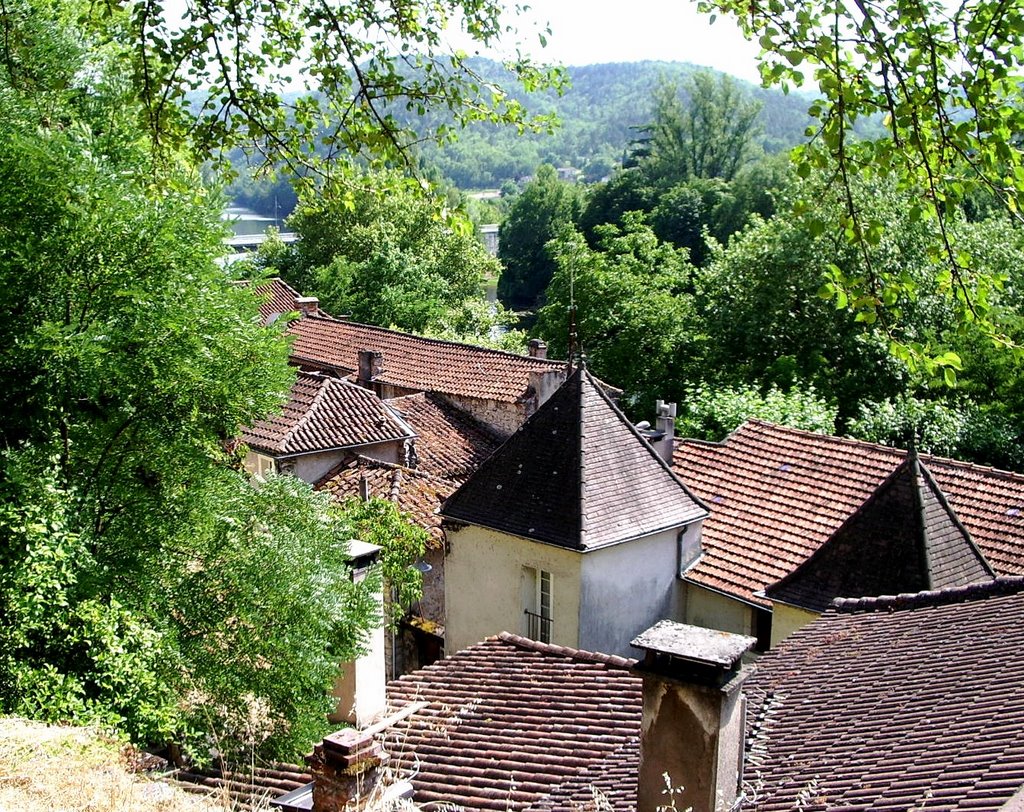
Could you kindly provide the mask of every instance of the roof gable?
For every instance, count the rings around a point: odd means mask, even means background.
[[[560,372],[565,362],[535,358],[437,339],[432,339],[358,323],[321,316],[311,316],[293,322],[288,329],[292,336],[291,357],[295,363],[351,374],[358,371],[359,351],[373,351],[382,353],[382,369],[374,380],[402,389],[514,403],[528,395],[531,373]]]
[[[299,372],[290,392],[289,399],[280,413],[242,430],[242,440],[252,448],[279,457],[292,456],[391,441],[401,441],[414,437],[413,432],[391,409],[372,392],[339,379],[315,373]]]
[[[821,547],[791,573],[766,590],[768,598],[820,612],[825,610],[834,598],[888,595],[959,586],[993,578],[991,569],[950,507],[932,476],[912,454]]]
[[[760,788],[750,807],[770,812],[800,808],[810,810],[841,809],[903,810],[914,808],[953,810],[998,810],[1024,783],[1024,622],[1024,578],[1009,578],[961,588],[885,599],[836,601],[836,607],[762,657],[753,676],[743,685],[747,696],[747,759],[744,781]]]
[[[673,469],[712,510],[702,532],[702,559],[686,574],[689,580],[750,602],[768,603],[754,595],[789,574],[828,540],[906,458],[906,451],[849,439],[817,434],[752,419],[721,443],[686,441],[677,444]],[[938,486],[992,568],[1000,574],[1024,573],[1024,476],[987,467],[925,455],[920,455]]]
[[[689,523],[706,515],[706,511],[606,395],[586,370],[581,367],[443,505],[442,514],[448,518],[580,551],[599,548]]]
[[[448,403],[442,396],[432,393],[420,393],[388,400],[388,405],[400,414],[418,435],[415,445],[416,469],[432,475],[463,482],[502,442],[482,424],[461,410]]]

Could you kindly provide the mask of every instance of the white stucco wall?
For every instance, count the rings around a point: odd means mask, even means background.
[[[551,572],[552,577],[552,644],[579,647],[580,571],[583,554],[474,526],[448,530],[449,552],[445,562],[446,651],[449,655],[504,630],[522,635],[525,631],[521,589],[523,566]]]
[[[682,587],[685,592],[684,603],[684,623],[738,634],[751,635],[755,634],[754,621],[754,611],[751,606],[689,582],[685,582]]]
[[[676,598],[677,539],[678,528],[669,531],[586,553],[582,564],[579,647],[587,650],[632,657],[639,655],[628,643],[640,633],[664,618],[680,620]]]
[[[354,453],[373,459],[390,463],[403,463],[404,440],[365,445],[346,449],[278,459],[278,471],[285,470],[307,483],[314,484]],[[290,472],[287,466],[291,466]]]

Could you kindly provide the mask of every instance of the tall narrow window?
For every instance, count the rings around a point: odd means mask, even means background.
[[[542,642],[551,642],[553,618],[552,581],[551,573],[531,567],[523,567],[522,578],[523,620],[523,629],[525,637]]]

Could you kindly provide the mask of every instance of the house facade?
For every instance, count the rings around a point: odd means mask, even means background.
[[[441,506],[448,547],[446,566],[447,645],[451,651],[506,629],[540,640],[613,653],[628,651],[629,640],[655,619],[677,613],[679,564],[699,551],[700,527],[708,512],[611,401],[598,383],[582,367]]]

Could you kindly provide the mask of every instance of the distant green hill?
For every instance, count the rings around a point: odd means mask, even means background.
[[[533,112],[556,114],[562,124],[555,132],[518,135],[515,131],[477,124],[462,132],[457,143],[439,148],[431,144],[421,149],[421,157],[461,189],[498,187],[505,181],[532,174],[538,164],[544,162],[583,169],[587,180],[598,180],[620,161],[637,135],[636,128],[649,122],[652,114],[652,93],[661,81],[669,79],[681,87],[688,76],[702,68],[684,62],[642,62],[638,63],[610,63],[568,68],[572,86],[560,97],[552,90],[534,94],[512,93]],[[800,144],[809,121],[807,110],[811,98],[803,94],[788,95],[736,80],[752,96],[762,101],[760,141],[767,152],[776,152]],[[471,63],[483,78],[513,87],[500,63],[480,59]]]
[[[441,147],[427,143],[420,148],[419,159],[461,190],[499,188],[504,182],[530,176],[541,163],[579,168],[585,181],[597,181],[610,173],[621,161],[641,127],[652,119],[652,93],[663,79],[683,86],[687,77],[701,68],[688,63],[670,62],[610,63],[567,68],[572,85],[561,96],[550,90],[526,95],[500,63],[480,58],[470,62],[484,81],[501,84],[532,113],[555,113],[561,123],[554,132],[518,134],[513,128],[478,123],[460,132],[458,142]],[[762,102],[760,140],[766,152],[774,153],[802,142],[809,120],[806,112],[811,98],[804,94],[787,95],[738,80],[737,84]],[[229,191],[238,203],[269,213],[286,212],[294,201],[284,180],[274,184],[242,178]],[[396,105],[391,111],[397,120],[416,128],[447,123],[444,112],[428,111],[422,119]]]

